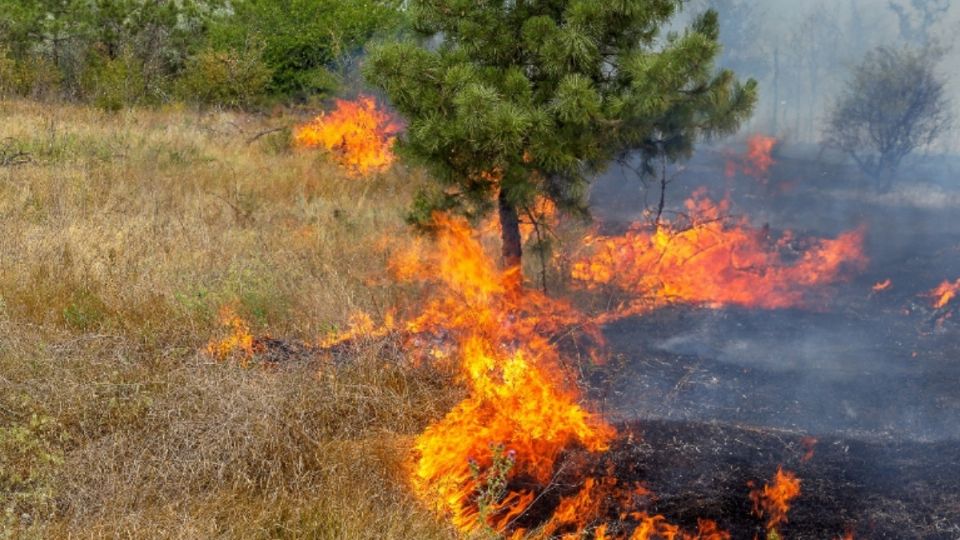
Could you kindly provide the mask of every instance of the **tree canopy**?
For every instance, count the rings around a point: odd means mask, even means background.
[[[708,9],[682,32],[661,32],[684,5],[685,0],[621,0],[605,2],[582,0],[475,1],[471,0],[410,0],[407,9],[419,38],[385,44],[373,49],[364,69],[369,82],[384,91],[410,124],[399,148],[406,156],[425,166],[438,182],[438,188],[421,194],[411,217],[425,223],[433,210],[455,210],[470,216],[485,214],[498,202],[506,264],[519,264],[521,249],[517,232],[517,211],[532,206],[539,195],[548,197],[562,208],[585,211],[588,179],[616,158],[638,150],[646,160],[662,156],[674,161],[689,156],[698,137],[734,131],[750,113],[756,98],[755,81],[739,82],[731,71],[714,69],[714,61],[720,51],[717,13]]]
[[[855,67],[844,91],[833,108],[823,142],[846,153],[857,162],[863,172],[879,181],[881,188],[888,189],[891,185],[893,175],[904,158],[915,150],[930,145],[951,125],[952,117],[949,101],[945,93],[945,81],[935,71],[941,53],[936,49],[898,49],[879,47],[868,53],[860,64]]]

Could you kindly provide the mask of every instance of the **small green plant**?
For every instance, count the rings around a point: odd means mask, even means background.
[[[65,436],[60,425],[50,417],[34,414],[23,422],[0,428],[0,511],[0,531],[13,531],[29,525],[51,511],[53,502],[52,480],[55,470],[64,460],[58,444]],[[1,532],[0,538],[5,538]]]
[[[490,518],[498,509],[498,504],[506,496],[510,472],[512,471],[515,465],[515,455],[513,451],[507,451],[503,444],[491,444],[492,457],[490,466],[484,469],[475,461],[471,460],[469,464],[471,475],[479,486],[476,495],[476,502],[478,509],[478,519],[481,537],[497,538],[498,534],[490,525]]]
[[[86,289],[82,289],[77,291],[73,294],[70,303],[63,309],[63,318],[65,323],[69,326],[80,331],[88,331],[98,326],[106,317],[106,305],[97,295]]]

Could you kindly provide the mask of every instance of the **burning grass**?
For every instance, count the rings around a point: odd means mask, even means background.
[[[32,156],[31,162],[0,169],[0,252],[0,496],[0,532],[27,537],[194,537],[450,538],[450,531],[410,495],[402,468],[414,435],[453,406],[460,393],[442,370],[405,368],[399,349],[388,342],[354,343],[345,353],[351,360],[321,372],[316,365],[289,364],[268,371],[212,362],[197,352],[219,329],[219,308],[232,305],[254,335],[317,336],[343,325],[353,311],[392,303],[396,289],[368,287],[366,269],[381,257],[379,246],[384,235],[404,235],[403,212],[418,178],[383,175],[361,185],[313,156],[292,151],[282,131],[252,140],[258,133],[297,122],[283,117],[266,120],[232,113],[198,114],[182,110],[133,110],[110,116],[86,108],[0,101],[0,138],[10,138]]]

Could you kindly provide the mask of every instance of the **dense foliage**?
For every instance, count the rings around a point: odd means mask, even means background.
[[[170,1],[130,0],[0,0],[0,89],[5,93],[38,97],[55,96],[91,101],[109,110],[139,103],[156,103],[176,99],[228,106],[241,106],[272,99],[301,99],[316,95],[323,97],[338,88],[345,63],[375,34],[400,29],[403,19],[396,0],[188,0]]]
[[[719,50],[717,13],[705,11],[682,33],[662,35],[661,30],[685,4],[683,0],[630,0],[611,2],[556,0],[474,2],[463,0],[412,1],[408,4],[414,27],[424,38],[388,44],[373,51],[366,65],[368,80],[386,92],[410,125],[400,150],[426,166],[440,183],[440,189],[422,194],[412,217],[425,222],[434,209],[456,209],[468,214],[483,214],[498,200],[507,264],[519,263],[521,249],[516,217],[544,194],[564,208],[583,210],[588,178],[618,156],[638,150],[647,158],[662,156],[675,160],[689,155],[698,136],[734,131],[751,110],[755,99],[755,82],[739,83],[731,71],[713,69]]]

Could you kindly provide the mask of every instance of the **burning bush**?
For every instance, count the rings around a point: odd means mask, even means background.
[[[360,176],[387,170],[393,163],[395,159],[392,149],[396,134],[401,129],[390,115],[378,108],[374,98],[362,96],[355,101],[336,100],[334,110],[326,114],[322,114],[309,123],[297,129],[294,134],[294,141],[297,146],[309,148],[317,147],[325,149],[333,154],[338,162],[353,175]]]

